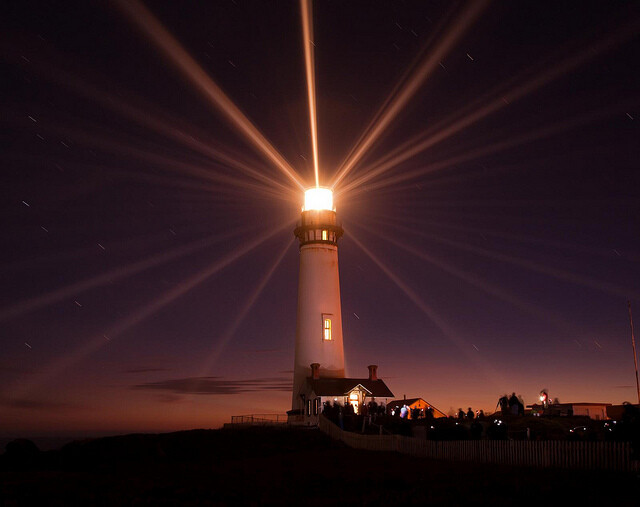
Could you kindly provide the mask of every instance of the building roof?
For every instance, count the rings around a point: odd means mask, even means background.
[[[360,385],[369,392],[372,397],[393,397],[393,394],[382,380],[370,380],[367,378],[326,378],[313,379],[308,376],[307,381],[315,394],[319,396],[341,396],[347,394],[357,386]]]
[[[394,400],[393,400],[387,404],[388,407],[395,406],[401,406],[405,405],[409,406],[421,400],[425,402],[426,404],[430,406],[430,404],[421,398],[406,398],[408,399]]]
[[[400,407],[404,405],[410,406],[415,403],[421,400],[429,407],[431,407],[436,413],[440,414],[446,418],[446,414],[438,409],[428,402],[422,398],[418,397],[419,398],[410,398],[398,400],[393,400],[387,404],[387,408]]]

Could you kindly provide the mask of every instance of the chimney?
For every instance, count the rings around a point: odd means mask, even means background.
[[[312,379],[316,380],[320,378],[319,374],[319,370],[320,364],[318,363],[313,363],[310,365],[312,374]]]
[[[377,365],[370,365],[368,366],[369,374],[369,380],[378,380],[377,375]]]

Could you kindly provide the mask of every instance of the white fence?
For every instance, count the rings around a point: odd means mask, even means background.
[[[452,461],[461,461],[529,467],[624,471],[640,471],[640,462],[631,459],[631,446],[629,442],[584,442],[562,441],[502,441],[480,440],[456,441],[435,441],[398,435],[363,435],[342,430],[322,415],[319,421],[319,429],[334,439],[340,440],[350,447],[374,451],[393,451],[420,457]]]
[[[242,425],[278,425],[287,423],[287,414],[252,414],[250,415],[240,415],[231,417],[231,425],[241,424]]]

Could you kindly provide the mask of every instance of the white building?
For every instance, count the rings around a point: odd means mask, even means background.
[[[542,405],[535,404],[528,406],[533,413],[550,415],[569,416],[585,416],[595,420],[603,420],[608,419],[607,408],[612,405],[609,403],[576,402],[578,403],[551,403],[546,408]]]

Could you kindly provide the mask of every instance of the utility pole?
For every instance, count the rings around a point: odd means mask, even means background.
[[[636,349],[633,324],[631,306],[630,301],[628,301],[628,307],[630,323],[632,344],[634,360],[635,371],[637,392],[638,400],[638,404],[640,404],[640,385],[638,377],[638,370]]]

